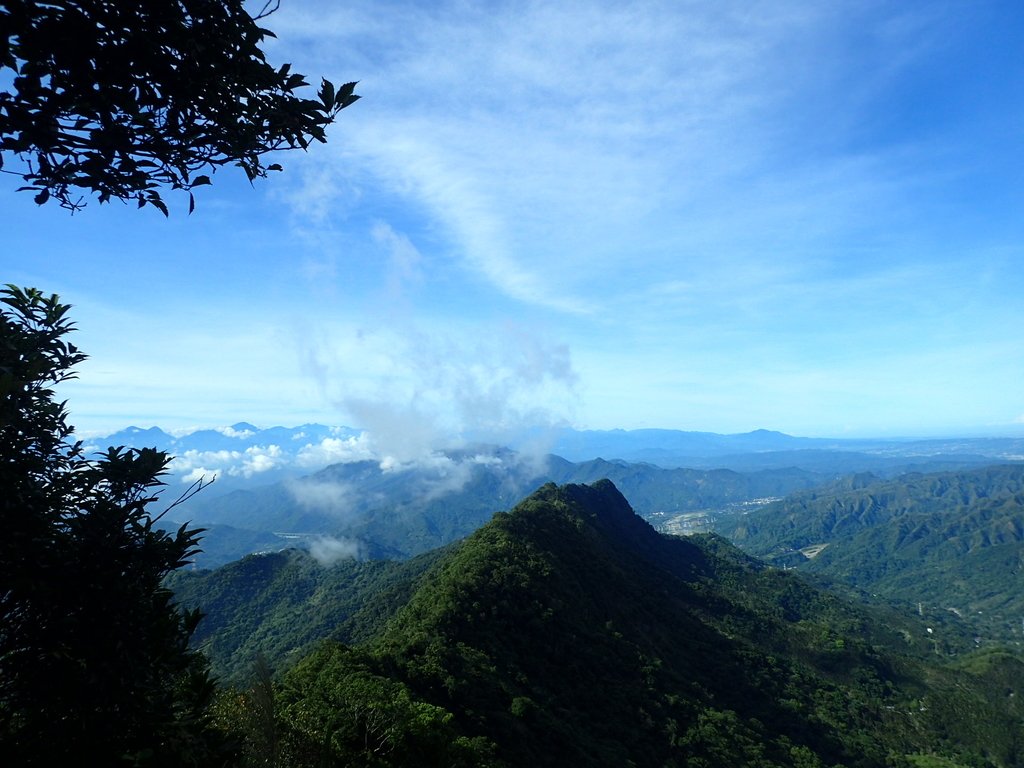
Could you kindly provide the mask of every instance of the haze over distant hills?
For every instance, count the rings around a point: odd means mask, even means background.
[[[244,685],[262,658],[281,674],[282,731],[319,757],[313,740],[338,707],[384,700],[438,716],[438,764],[530,764],[621,764],[627,755],[646,755],[641,764],[917,766],[1015,768],[1020,764],[1021,602],[1017,583],[1024,559],[1024,467],[1018,440],[819,441],[767,432],[722,435],[655,432],[564,432],[552,445],[571,454],[700,451],[707,466],[675,467],[622,458],[577,460],[480,444],[403,461],[375,455],[364,433],[327,433],[321,440],[350,450],[350,459],[272,483],[252,483],[215,496],[203,494],[173,511],[212,527],[202,545],[226,561],[245,551],[296,548],[239,559],[220,568],[183,570],[168,582],[180,600],[209,614],[197,637],[220,673]],[[243,450],[209,451],[232,460],[271,456],[278,471],[313,445],[298,437],[290,454],[252,442]],[[349,759],[367,742],[356,718],[351,733],[330,742],[335,757]],[[236,425],[209,440],[258,441],[252,425]],[[398,736],[398,749],[422,755],[421,730]],[[702,529],[717,531],[767,563],[741,553],[718,535],[663,536]]]
[[[507,509],[545,482],[593,482],[606,476],[615,482],[638,512],[666,531],[707,530],[708,515],[738,504],[774,499],[858,472],[871,472],[882,479],[910,471],[927,472],[964,469],[1023,458],[1024,438],[980,438],[957,440],[840,440],[796,437],[766,430],[730,435],[670,430],[579,431],[567,428],[521,434],[506,447],[480,445],[426,452],[399,460],[380,449],[369,434],[352,428],[312,424],[262,429],[243,421],[227,427],[174,435],[158,428],[131,427],[107,437],[91,439],[87,448],[98,450],[108,445],[154,446],[174,455],[166,496],[170,500],[201,476],[218,480],[170,516],[207,527],[199,563],[210,567],[256,551],[269,551],[319,540],[325,559],[354,554],[365,557],[407,557],[469,534],[498,510]]]
[[[528,457],[508,449],[482,448],[436,455],[429,461],[392,467],[377,461],[338,463],[306,476],[210,497],[201,494],[171,513],[182,521],[192,520],[211,529],[204,546],[208,548],[207,561],[225,532],[213,526],[227,525],[254,531],[276,532],[291,543],[328,542],[330,551],[364,557],[408,557],[464,537],[489,520],[494,513],[508,508],[546,482],[591,482],[608,477],[618,484],[643,515],[655,518],[719,509],[756,499],[777,498],[796,490],[811,488],[832,478],[828,475],[794,468],[748,472],[681,468],[667,469],[650,464],[600,459],[574,463],[557,456]],[[246,553],[236,550],[233,558]]]
[[[207,495],[215,495],[254,483],[268,483],[314,471],[333,463],[371,458],[372,453],[362,432],[348,427],[333,427],[317,424],[306,424],[294,427],[259,428],[244,421],[230,426],[173,434],[156,427],[143,428],[131,426],[107,436],[91,437],[84,441],[87,451],[122,445],[135,448],[154,447],[167,452],[174,457],[170,470],[175,482],[190,483],[202,476],[216,477],[218,483],[207,491]]]
[[[508,437],[503,445],[527,456],[555,455],[576,462],[599,458],[651,463],[661,467],[726,468],[741,471],[790,467],[826,472],[870,471],[882,474],[918,469],[954,468],[1003,461],[1024,461],[1024,438],[1004,437],[912,439],[839,439],[798,437],[767,430],[730,434],[659,429],[621,430],[581,430],[561,428],[534,430]],[[245,421],[228,426],[174,435],[155,426],[145,429],[133,426],[107,436],[88,438],[85,447],[98,450],[111,445],[161,448],[176,457],[170,471],[179,481],[190,482],[203,475],[217,477],[217,484],[206,492],[207,496],[304,475],[333,464],[367,460],[397,463],[391,452],[376,444],[371,434],[352,427],[311,424],[289,427],[260,428]],[[438,445],[425,456],[402,456],[398,463],[421,462],[466,445]]]

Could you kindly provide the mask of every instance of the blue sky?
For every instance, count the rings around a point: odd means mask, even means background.
[[[285,171],[252,188],[231,168],[217,174],[189,218],[186,200],[172,198],[172,215],[94,202],[74,218],[52,205],[39,209],[6,178],[0,198],[2,280],[58,293],[75,306],[79,345],[92,356],[66,388],[74,423],[87,432],[156,424],[171,429],[249,421],[262,426],[311,422],[357,425],[413,446],[541,424],[743,432],[760,427],[813,436],[1020,434],[1024,427],[1024,7],[1017,2],[861,2],[419,3],[286,0],[267,24],[277,33],[268,56],[311,77],[358,81],[362,100],[341,115],[326,145],[282,157]]]

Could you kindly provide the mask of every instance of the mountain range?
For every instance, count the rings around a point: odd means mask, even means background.
[[[777,497],[821,484],[832,476],[796,469],[768,470],[746,473],[722,470],[667,469],[653,465],[597,459],[576,464],[556,456],[524,457],[506,449],[483,448],[432,456],[430,461],[387,468],[374,461],[336,464],[302,478],[210,497],[201,494],[172,512],[172,518],[209,527],[207,545],[226,548],[222,526],[231,526],[230,536],[244,547],[266,539],[266,533],[278,533],[278,548],[297,541],[342,543],[363,558],[408,557],[462,538],[545,483],[591,482],[604,478],[613,479],[644,516],[672,518],[682,513],[719,509],[753,499]],[[238,529],[264,532],[264,537],[241,541]],[[253,550],[235,551],[235,558]],[[203,563],[212,564],[209,553]]]
[[[820,472],[843,473],[867,471],[886,476],[914,469],[921,471],[957,468],[987,463],[1024,460],[1024,437],[910,440],[806,438],[765,430],[730,435],[662,429],[583,431],[566,428],[547,428],[511,435],[502,444],[524,456],[558,455],[575,463],[601,457],[666,467],[727,468],[742,471],[796,467]],[[350,427],[307,424],[296,427],[259,428],[245,421],[224,427],[171,434],[157,427],[129,427],[114,434],[84,438],[87,450],[100,450],[108,446],[155,447],[176,457],[171,469],[174,485],[216,475],[218,481],[205,494],[209,496],[304,475],[333,464],[365,460],[386,461],[389,453],[375,444],[371,434]],[[413,460],[421,462],[433,456],[467,448],[463,446],[440,445]]]
[[[263,701],[279,764],[595,765],[906,766],[956,768],[1024,765],[1024,712],[1017,701],[1024,683],[1019,576],[1024,560],[1024,463],[995,463],[996,456],[1019,461],[1014,440],[873,444],[855,452],[773,433],[649,436],[667,450],[704,441],[706,467],[669,467],[647,461],[593,458],[577,461],[480,444],[400,462],[375,455],[364,434],[318,433],[348,459],[303,473],[280,458],[280,480],[257,484],[271,469],[216,495],[201,493],[170,515],[207,526],[202,567],[227,563],[215,570],[178,571],[168,581],[180,601],[207,614],[195,636],[224,680],[243,687],[222,715],[245,731],[254,762],[265,763],[267,742],[244,713]],[[209,438],[209,455],[282,457],[242,423]],[[594,447],[628,450],[634,434],[576,435],[565,452]],[[251,441],[244,450],[213,449],[227,440]],[[747,469],[713,467],[717,460]]]
[[[129,428],[88,442],[87,451],[110,445],[157,447],[174,455],[165,496],[171,501],[199,478],[217,479],[187,504],[175,508],[167,522],[191,521],[206,528],[201,565],[214,566],[256,551],[270,551],[322,536],[321,550],[370,557],[407,557],[468,534],[498,510],[507,508],[544,482],[590,482],[607,476],[615,481],[640,513],[670,531],[706,530],[711,524],[704,513],[714,514],[731,505],[775,498],[856,472],[868,471],[885,478],[908,472],[974,467],[1000,460],[1021,460],[1024,440],[1012,438],[913,441],[801,438],[765,430],[733,435],[665,430],[604,431],[548,430],[519,435],[512,443],[521,450],[482,445],[435,451],[402,462],[380,454],[369,435],[356,429],[312,424],[264,429],[242,422],[226,427],[173,435],[158,428]],[[537,445],[550,445],[563,455],[537,453]]]
[[[812,490],[798,491],[781,500],[739,513],[731,511],[717,517],[715,528],[748,551],[776,565],[795,568],[865,592],[966,617],[984,637],[1019,643],[1023,640],[1024,596],[1019,586],[1024,567],[1024,465],[994,465],[960,472],[914,473],[888,480],[861,473]]]
[[[619,765],[804,767],[1019,766],[1024,755],[1024,665],[1013,653],[972,651],[971,630],[953,618],[937,629],[913,612],[866,607],[812,586],[797,573],[763,565],[712,533],[683,538],[660,535],[634,511],[609,480],[590,485],[545,485],[509,512],[498,514],[463,541],[412,560],[382,565],[349,561],[321,569],[303,552],[250,557],[214,572],[177,573],[173,585],[182,602],[205,609],[217,638],[209,646],[217,665],[263,652],[279,677],[257,676],[255,687],[225,700],[222,716],[245,731],[250,758],[290,765]]]

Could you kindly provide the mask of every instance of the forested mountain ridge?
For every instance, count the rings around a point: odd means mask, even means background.
[[[1024,466],[999,465],[969,471],[911,475],[884,481],[866,474],[845,479],[841,484],[792,494],[783,500],[745,514],[719,518],[719,530],[747,550],[778,564],[785,564],[894,599],[937,605],[970,619],[987,639],[1020,641],[1024,601],[1018,582],[1024,567]]]
[[[1024,465],[992,465],[966,471],[903,475],[893,479],[882,479],[867,473],[845,477],[833,484],[793,494],[789,497],[763,510],[737,529],[736,537],[758,545],[771,539],[779,549],[790,542],[797,548],[819,542],[836,534],[871,527],[901,516],[922,512],[960,510],[990,499],[1024,499]]]
[[[182,605],[203,610],[204,616],[193,636],[193,643],[201,647],[210,660],[212,668],[224,681],[240,684],[248,682],[257,659],[262,657],[278,668],[293,661],[319,641],[329,639],[350,643],[367,640],[379,632],[387,620],[406,602],[431,566],[447,552],[442,548],[405,561],[342,559],[326,568],[305,551],[294,549],[250,556],[212,571],[177,571],[166,582]]]
[[[764,567],[713,535],[683,539],[661,536],[635,514],[611,482],[591,486],[545,486],[510,512],[501,514],[432,563],[409,598],[374,638],[354,648],[329,643],[285,672],[275,695],[279,750],[289,764],[401,765],[416,755],[420,765],[564,765],[907,766],[907,754],[945,753],[957,765],[1019,766],[1021,715],[1017,702],[1024,686],[1019,660],[1011,656],[986,656],[959,670],[921,660],[933,647],[924,627],[911,618],[882,622],[854,605],[809,586],[797,575]]]

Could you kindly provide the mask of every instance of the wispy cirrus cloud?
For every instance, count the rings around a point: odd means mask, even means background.
[[[335,169],[341,178],[361,164],[444,227],[466,266],[511,298],[568,312],[593,312],[605,298],[592,293],[593,283],[629,270],[650,280],[649,265],[668,270],[681,255],[698,263],[707,257],[694,232],[734,241],[738,233],[763,245],[766,231],[787,248],[849,227],[862,209],[880,210],[878,169],[895,148],[853,151],[858,111],[929,46],[932,15],[873,14],[857,3],[820,8],[796,2],[758,5],[727,3],[700,8],[658,3],[618,8],[592,3],[502,5],[476,11],[443,4],[426,9],[374,4],[322,16],[308,11],[285,16],[285,30],[315,40],[335,39],[343,48],[333,63],[367,71],[367,99],[348,116]],[[873,23],[878,29],[853,78],[854,51],[844,48],[846,24]],[[810,96],[824,97],[834,87],[845,87],[841,99],[816,108]],[[819,58],[832,42],[838,44],[827,59]]]
[[[658,426],[738,431],[763,426],[822,434],[857,417],[865,430],[924,422],[1007,424],[1020,411],[1017,337],[1024,280],[1019,188],[1024,152],[1016,127],[1024,120],[1024,72],[1014,37],[1024,11],[1000,0],[951,0],[906,4],[840,0],[606,3],[589,0],[491,3],[291,0],[271,18],[270,59],[340,82],[358,78],[363,99],[341,114],[325,145],[288,156],[265,196],[219,177],[193,218],[161,224],[160,234],[112,207],[69,221],[37,212],[10,217],[9,252],[36,253],[39,231],[47,231],[47,258],[11,271],[11,279],[58,287],[76,301],[93,290],[108,307],[133,304],[135,312],[105,323],[84,345],[94,356],[68,394],[104,421],[136,422],[139,412],[166,426],[251,420],[338,422],[355,408],[399,439],[401,416],[410,445],[482,425],[572,418],[581,426]],[[570,361],[575,380],[552,374],[536,385],[516,373],[510,327],[525,328],[551,362]],[[917,363],[955,372],[901,390]],[[81,313],[81,327],[95,329],[95,315]]]

